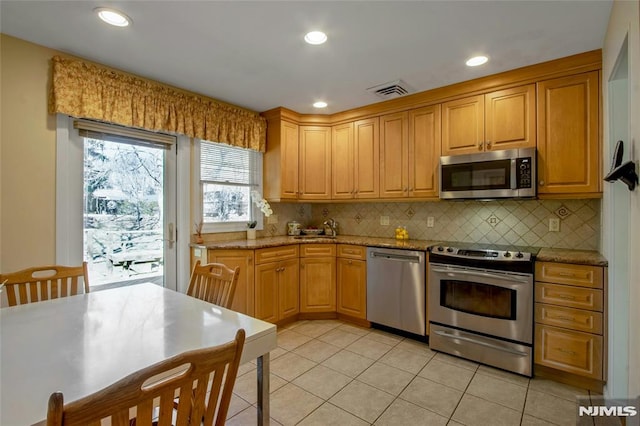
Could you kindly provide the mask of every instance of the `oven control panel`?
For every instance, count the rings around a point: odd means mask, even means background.
[[[516,249],[512,250],[471,249],[451,247],[451,246],[438,245],[436,246],[430,247],[429,251],[432,253],[445,256],[461,258],[493,261],[519,261],[530,262],[532,257],[531,253],[521,251]]]

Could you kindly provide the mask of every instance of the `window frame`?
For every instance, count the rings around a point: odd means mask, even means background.
[[[201,179],[201,143],[220,143],[193,138],[193,161],[192,192],[194,201],[192,207],[194,221],[192,233],[195,233],[195,225],[203,220],[203,187]],[[248,229],[248,222],[208,223],[203,223],[201,233],[222,233],[246,231]],[[252,186],[250,190],[257,190],[261,195],[263,192],[263,153],[261,152],[252,150],[258,157],[256,161],[255,172],[257,174],[256,185]],[[250,199],[251,219],[257,222],[255,230],[264,230],[264,215],[252,200]]]

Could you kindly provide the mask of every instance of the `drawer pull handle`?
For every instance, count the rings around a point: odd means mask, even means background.
[[[575,322],[575,319],[573,317],[561,316],[557,316],[556,319],[558,320],[570,322]]]
[[[568,300],[574,301],[576,299],[575,296],[567,295],[558,295],[558,297],[559,299]]]
[[[569,355],[574,356],[576,355],[576,352],[562,348],[555,348],[555,350]]]
[[[574,273],[564,272],[559,272],[558,275],[564,277],[571,277],[571,278],[575,277],[575,275]]]

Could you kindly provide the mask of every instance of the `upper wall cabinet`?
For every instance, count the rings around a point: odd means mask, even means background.
[[[381,127],[380,156],[380,198],[421,198],[438,197],[438,167],[440,154],[441,128],[441,105],[434,105],[400,113],[387,115],[380,118]]]
[[[442,155],[449,155],[468,154],[485,151],[534,147],[536,143],[536,137],[535,84],[517,87],[446,102],[442,106]]]
[[[600,196],[601,189],[600,164],[599,107],[600,103],[599,88],[599,73],[596,71],[572,76],[538,82],[538,104],[537,108],[538,126],[538,195],[545,196],[575,194],[580,197],[589,194]]]
[[[298,170],[299,148],[299,126],[284,120],[276,119],[268,121],[267,136],[267,150],[264,156],[264,196],[270,200],[297,200],[299,191],[299,175]]]
[[[332,127],[332,199],[374,199],[379,197],[379,122],[377,117],[369,119],[361,120]]]
[[[441,136],[441,108],[439,104],[409,111],[408,166],[409,197],[418,198],[439,197],[438,169],[440,156]]]
[[[409,188],[408,181],[408,112],[401,112],[380,117],[380,198],[400,198],[407,197]]]
[[[299,155],[298,160],[299,182],[299,194],[298,198],[301,200],[331,200],[331,127],[317,126],[299,126]]]

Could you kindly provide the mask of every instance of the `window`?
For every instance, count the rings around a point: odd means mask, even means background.
[[[219,143],[199,141],[199,181],[200,193],[199,214],[195,217],[200,217],[203,223],[203,232],[225,232],[247,230],[247,222],[258,221],[258,229],[262,229],[262,215],[252,202],[251,197],[251,191],[256,190],[262,194],[262,153],[252,150],[239,148]]]

